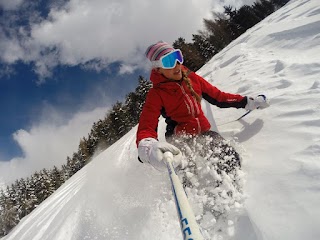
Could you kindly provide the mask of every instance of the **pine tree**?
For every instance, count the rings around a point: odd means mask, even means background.
[[[116,103],[113,107],[109,112],[107,117],[110,121],[112,127],[109,130],[113,140],[112,139],[112,144],[120,138],[126,133],[130,130],[128,126],[129,124],[128,118],[126,116],[125,108],[122,102],[116,102]]]
[[[142,76],[139,76],[139,82],[138,86],[135,90],[135,92],[130,92],[126,97],[126,99],[125,104],[127,117],[129,118],[129,127],[131,128],[137,124],[139,120],[146,97],[147,93],[152,85],[150,81],[145,80]]]
[[[215,52],[214,46],[209,42],[206,32],[203,32],[199,31],[199,34],[193,34],[193,44],[197,50],[197,52],[201,55],[205,62],[203,64],[209,60],[214,56]]]
[[[181,38],[181,37],[173,43],[173,47],[181,50],[183,54],[184,58],[184,62],[183,64],[188,68],[193,71],[197,71],[204,63],[205,62],[205,58],[199,53],[197,46],[191,43],[187,43],[184,38]]]
[[[93,145],[89,143],[91,142],[85,138],[82,138],[80,141],[78,149],[78,161],[80,161],[80,165],[82,165],[84,166],[86,162],[87,161],[91,158],[94,152],[97,145],[97,143]]]
[[[31,181],[34,187],[34,191],[38,201],[37,204],[37,205],[41,203],[42,202],[54,192],[54,187],[51,181],[49,173],[47,169],[44,169],[39,172],[40,173],[37,172],[32,176]]]
[[[63,173],[57,168],[59,167],[54,166],[54,167],[50,172],[50,176],[52,184],[55,190],[59,188],[64,182],[64,180],[61,175]]]
[[[95,152],[99,149],[105,149],[109,146],[110,146],[107,139],[108,139],[108,131],[106,119],[101,120],[101,118],[99,121],[94,123],[90,133],[88,137],[88,139],[84,139],[86,142],[87,147],[86,145],[87,150],[85,150],[84,144],[80,145],[79,148],[83,148],[82,152],[83,151],[87,151],[87,159],[91,158]]]
[[[72,176],[71,171],[68,165],[66,164],[63,164],[61,167],[61,173],[60,178],[61,176],[61,181],[65,182],[66,181]],[[70,160],[69,161],[70,157],[67,157],[67,158],[66,162],[68,163]]]
[[[204,19],[204,21],[205,29],[208,41],[213,47],[215,53],[218,53],[234,39],[233,36],[232,32],[230,28],[229,20],[225,14],[217,14],[213,13],[214,19]]]
[[[72,173],[74,174],[80,170],[84,165],[85,167],[86,160],[83,156],[80,150],[79,151],[74,153],[72,159]]]
[[[261,0],[256,2],[255,2],[252,7],[252,11],[254,12],[256,16],[262,20],[275,11],[275,6],[271,1],[265,0]]]
[[[14,187],[18,193],[18,197],[16,205],[18,207],[19,211],[19,219],[21,219],[25,216],[27,215],[36,207],[38,200],[35,194],[33,186],[32,186],[30,178],[25,179],[20,179],[17,186],[16,184]]]
[[[271,3],[275,6],[275,10],[279,9],[280,8],[289,2],[291,0],[271,0]]]
[[[1,232],[5,235],[15,226],[17,225],[20,219],[19,218],[18,208],[16,205],[15,193],[13,189],[9,187],[7,187],[5,191],[2,192],[2,196],[1,203],[2,204],[1,211],[1,223],[0,221],[1,228]]]

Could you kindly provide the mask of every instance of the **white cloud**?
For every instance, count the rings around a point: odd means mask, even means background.
[[[24,157],[14,158],[9,161],[3,162],[0,161],[0,176],[5,183],[9,183],[21,177],[27,177],[36,171],[40,170],[43,168],[51,168],[55,165],[59,167],[66,162],[66,157],[70,156],[78,150],[78,146],[81,138],[87,136],[94,122],[104,117],[107,110],[107,108],[97,108],[91,111],[75,113],[70,119],[65,119],[64,115],[51,108],[42,114],[43,116],[40,122],[29,130],[21,129],[14,133],[13,137],[23,151]]]
[[[51,10],[49,19],[39,24],[32,27],[31,35],[34,40],[40,46],[49,47],[58,46],[59,50],[59,61],[63,64],[73,65],[86,62],[96,58],[104,59],[108,62],[119,61],[123,61],[127,63],[137,63],[137,50],[139,53],[149,44],[160,39],[171,42],[180,36],[189,37],[200,28],[202,22],[201,18],[208,13],[208,6],[210,10],[210,0],[205,4],[194,4],[181,0],[172,2],[168,0],[155,3],[143,0],[138,0],[133,3],[126,1],[78,0],[71,0],[64,10]],[[177,15],[177,11],[182,13]]]
[[[5,63],[10,64],[11,64],[19,60],[24,58],[24,49],[21,48],[19,41],[16,37],[10,37],[10,38],[7,36],[6,35],[1,27],[0,28],[0,37],[1,39],[0,44],[1,58]]]
[[[130,74],[134,72],[137,68],[136,66],[122,64],[120,67],[119,74]]]
[[[5,10],[13,10],[17,8],[22,4],[23,0],[0,0],[0,7],[4,9]]]
[[[126,65],[136,65],[140,67],[145,63],[143,53],[147,46],[159,40],[171,42],[182,36],[190,41],[193,34],[202,28],[203,17],[210,18],[212,10],[222,10],[222,5],[233,5],[238,6],[245,2],[252,2],[252,0],[242,1],[227,0],[223,1],[213,0],[190,1],[180,0],[166,0],[160,1],[140,0],[132,1],[124,0],[120,1],[112,0],[108,1],[102,0],[70,0],[66,5],[52,8],[47,19],[30,25],[30,31],[19,29],[20,38],[5,43],[10,47],[2,47],[3,52],[2,59],[7,62],[12,62],[20,59],[35,62],[36,72],[43,77],[50,76],[50,71],[57,65],[72,65],[84,64],[99,59],[96,63],[101,67],[101,61],[105,67],[113,61],[122,61]]]

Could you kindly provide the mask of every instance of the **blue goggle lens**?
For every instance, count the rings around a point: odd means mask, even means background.
[[[177,60],[181,65],[183,62],[183,56],[181,51],[180,50],[176,50],[162,57],[160,60],[163,68],[170,69],[174,68],[176,65]]]

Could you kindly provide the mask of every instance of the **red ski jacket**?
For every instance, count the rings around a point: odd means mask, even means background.
[[[194,97],[184,81],[180,81],[170,80],[166,78],[161,74],[154,70],[152,70],[150,78],[154,86],[149,90],[140,118],[137,134],[136,144],[138,145],[141,140],[145,138],[158,138],[157,132],[158,122],[161,114],[166,120],[167,125],[166,132],[166,136],[182,134],[189,134],[196,135],[208,131],[211,127],[201,108],[201,105]],[[221,108],[227,108],[231,107],[240,108],[244,108],[247,102],[247,98],[237,94],[232,94],[223,92],[209,83],[204,79],[195,73],[182,66],[182,70],[188,72],[188,76],[191,81],[192,86],[195,92],[210,103]]]

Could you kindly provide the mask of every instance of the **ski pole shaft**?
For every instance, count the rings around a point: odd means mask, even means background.
[[[252,110],[248,110],[247,112],[238,118],[234,120],[227,122],[217,125],[218,126],[226,125],[227,124],[238,121],[245,117],[247,115],[252,112]]]
[[[183,239],[188,240],[203,240],[203,237],[200,231],[200,229],[197,223],[192,209],[187,198],[187,196],[179,179],[179,178],[175,172],[172,162],[173,160],[173,156],[171,152],[164,153],[164,158],[166,162],[169,175],[171,182],[172,190],[175,201],[176,207],[180,222],[181,232],[182,230]]]
[[[247,115],[252,112],[252,110],[248,110],[248,111],[237,119],[235,120],[237,121],[241,119]]]

